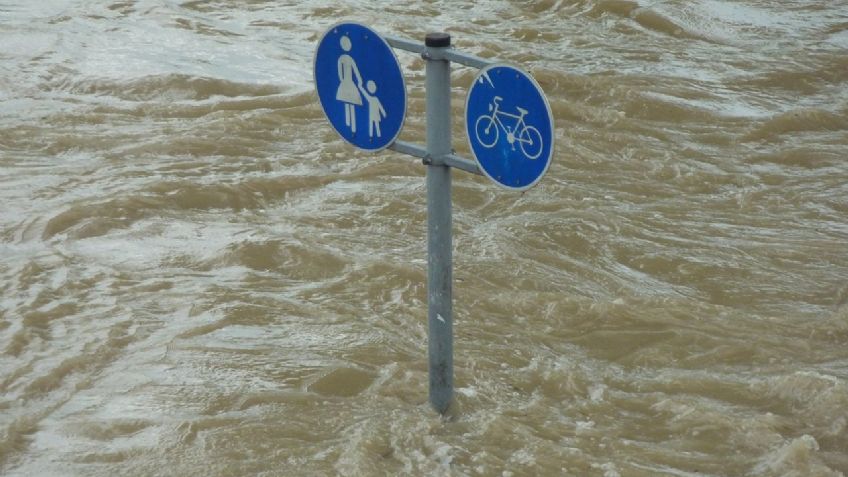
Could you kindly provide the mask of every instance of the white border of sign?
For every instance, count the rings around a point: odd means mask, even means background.
[[[556,133],[554,119],[550,105],[544,91],[532,75],[528,73],[523,69],[508,63],[495,63],[487,66],[480,70],[473,80],[466,95],[465,108],[463,112],[463,121],[466,131],[466,137],[470,151],[481,172],[488,178],[497,185],[508,190],[519,191],[525,191],[534,186],[546,175],[553,159],[556,143],[555,139]],[[468,103],[474,86],[489,70],[499,67],[507,67],[518,71],[531,81],[533,85],[539,92],[545,105],[551,126],[551,143],[550,152],[545,167],[536,179],[531,183],[522,187],[510,187],[494,179],[482,165],[474,151],[467,120]]]
[[[346,22],[335,23],[324,32],[317,44],[320,46],[323,42],[326,36],[334,29],[342,25],[356,25],[369,31],[385,45],[392,55],[401,74],[401,80],[403,85],[405,101],[403,107],[403,115],[400,121],[400,126],[395,136],[390,139],[386,145],[375,149],[365,149],[351,142],[338,131],[331,121],[317,92],[318,88],[316,74],[316,64],[318,51],[318,47],[315,48],[312,65],[313,83],[318,101],[323,115],[335,133],[345,142],[360,150],[368,152],[380,152],[392,146],[397,140],[404,127],[407,113],[409,98],[407,86],[401,65],[394,50],[388,42],[378,33],[372,28],[358,22]]]

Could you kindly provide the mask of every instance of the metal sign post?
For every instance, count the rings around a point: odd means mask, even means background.
[[[431,162],[427,167],[428,273],[428,341],[429,371],[429,399],[434,408],[443,414],[447,409],[453,397],[452,265],[452,223],[451,172],[449,166]],[[438,50],[450,47],[450,36],[443,33],[433,33],[426,36],[424,45],[433,50],[426,61],[426,147],[428,155],[432,158],[444,156],[451,152],[450,80],[450,61],[439,58]]]
[[[368,27],[355,23],[340,23],[330,28],[319,42],[314,65],[315,82],[322,108],[329,121],[343,139],[360,149],[374,151],[387,148],[422,159],[427,168],[428,320],[429,400],[438,413],[445,414],[453,399],[452,233],[451,169],[455,168],[488,177],[501,186],[514,190],[524,190],[535,185],[547,170],[553,151],[553,121],[547,101],[533,78],[521,70],[451,50],[451,37],[445,33],[429,33],[423,44],[400,38],[382,37]],[[426,61],[426,146],[396,140],[405,116],[406,93],[402,77],[398,79],[399,66],[391,51],[387,54],[384,45],[420,54]],[[450,106],[451,87],[450,67],[451,61],[483,70],[472,87],[466,102],[466,118],[474,116],[474,124],[466,127],[475,162],[453,155],[451,146],[452,136]],[[355,130],[357,118],[369,126],[368,136]],[[379,130],[383,120],[392,132],[384,137]],[[488,81],[490,88],[474,88],[482,77]],[[488,73],[508,73],[493,82]],[[488,106],[488,112],[477,111],[482,103]]]

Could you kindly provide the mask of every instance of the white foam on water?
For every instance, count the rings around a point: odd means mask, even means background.
[[[478,392],[476,388],[472,387],[460,387],[462,388],[457,388],[455,391],[459,394],[460,394],[468,398],[474,398],[478,396]]]
[[[597,403],[603,401],[606,389],[607,389],[605,385],[601,384],[597,384],[592,386],[589,390],[589,396],[592,401]]]
[[[621,474],[619,473],[615,464],[611,462],[600,464],[592,464],[592,468],[597,469],[603,472],[603,477],[621,477]]]
[[[847,29],[840,32],[834,33],[828,37],[827,42],[830,43],[839,48],[848,49],[848,29]]]
[[[752,471],[757,474],[796,476],[837,477],[843,477],[842,473],[829,467],[823,463],[818,454],[819,450],[819,445],[815,438],[809,435],[804,435],[787,441],[782,446],[764,456]]]

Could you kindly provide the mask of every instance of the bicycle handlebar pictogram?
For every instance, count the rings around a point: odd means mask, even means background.
[[[541,155],[543,148],[543,142],[542,137],[538,129],[525,123],[524,118],[529,113],[526,109],[516,106],[518,114],[508,113],[500,110],[500,103],[503,98],[496,95],[488,108],[491,114],[483,114],[475,122],[475,133],[478,141],[484,148],[492,148],[498,141],[501,128],[505,133],[508,144],[515,150],[515,143],[517,142],[523,154],[530,160],[536,159]],[[514,127],[510,128],[505,125],[502,118],[510,118],[515,121]]]

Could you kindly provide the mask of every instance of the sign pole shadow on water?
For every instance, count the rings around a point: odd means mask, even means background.
[[[459,52],[451,48],[451,37],[446,33],[428,33],[423,43],[396,37],[383,37],[369,27],[356,23],[339,23],[327,30],[319,42],[314,59],[314,79],[320,103],[327,119],[342,139],[363,150],[378,151],[386,148],[422,159],[427,168],[428,321],[429,401],[435,410],[445,415],[453,400],[452,227],[451,174],[453,168],[485,176],[505,189],[522,191],[534,186],[548,170],[553,154],[553,119],[549,105],[540,87],[531,76],[520,69]],[[405,120],[407,97],[402,71],[392,47],[419,54],[426,60],[426,141],[424,146],[397,140]],[[452,62],[480,69],[466,96],[465,130],[474,161],[453,155],[450,105],[451,85],[450,74]]]

